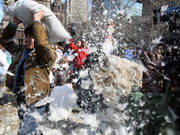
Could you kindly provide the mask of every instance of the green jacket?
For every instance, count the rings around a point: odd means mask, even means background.
[[[44,27],[40,22],[34,22],[33,28],[34,28],[35,49],[36,50],[33,52],[27,57],[26,61],[25,78],[24,82],[25,86],[25,100],[27,105],[33,104],[37,102],[50,94],[50,86],[49,75],[53,65],[56,59],[56,55],[55,51],[51,48],[49,44],[48,39],[45,28]],[[4,48],[12,54],[12,63],[9,68],[8,71],[15,73],[15,70],[21,57],[23,51],[23,47],[22,45],[18,45],[12,40],[11,39],[15,36],[17,27],[10,25],[8,25],[4,30],[1,36],[0,41]],[[13,84],[14,76],[7,75],[6,80],[6,85],[11,91],[13,88]]]

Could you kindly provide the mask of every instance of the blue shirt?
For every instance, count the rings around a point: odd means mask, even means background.
[[[125,58],[131,61],[133,59],[133,55],[131,51],[131,49],[130,51],[129,49],[125,51]]]

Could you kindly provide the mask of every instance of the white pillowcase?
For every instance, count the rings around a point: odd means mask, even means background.
[[[42,18],[42,23],[43,23],[46,29],[48,37],[50,43],[53,43],[61,41],[67,41],[71,38],[70,35],[65,29],[61,23],[52,11],[43,5],[31,0],[20,0],[10,5],[5,9],[5,13],[9,16],[16,17],[20,20],[21,20],[24,25],[25,28],[33,24],[33,14],[41,10],[44,10],[45,14],[43,20]]]

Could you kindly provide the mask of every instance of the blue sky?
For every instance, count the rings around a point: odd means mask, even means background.
[[[137,15],[142,16],[142,10],[143,6],[142,8],[143,5],[140,3],[135,3],[131,8],[129,11],[129,13],[134,14],[132,15]]]
[[[136,2],[136,0],[129,1],[127,0],[122,0],[122,4],[121,7],[123,7],[123,5],[126,5],[126,7],[128,3],[128,6],[132,7],[130,9],[129,8],[127,12],[128,14],[137,15],[141,16],[142,14],[142,6],[144,6],[140,3]]]
[[[64,1],[66,0],[61,0],[62,3],[66,2]],[[54,0],[51,0],[52,3]]]

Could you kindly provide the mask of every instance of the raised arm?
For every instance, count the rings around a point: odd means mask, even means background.
[[[34,33],[34,38],[36,43],[35,46],[35,50],[38,56],[43,62],[44,63],[48,66],[52,66],[54,63],[56,59],[56,55],[54,50],[51,48],[49,43],[48,40],[47,34],[44,26],[42,25],[41,20],[44,16],[44,11],[40,11],[34,14],[34,27],[33,25]]]
[[[76,50],[77,48],[75,44],[74,44],[72,39],[70,39],[70,44],[68,44],[68,48],[70,48],[72,50]]]

